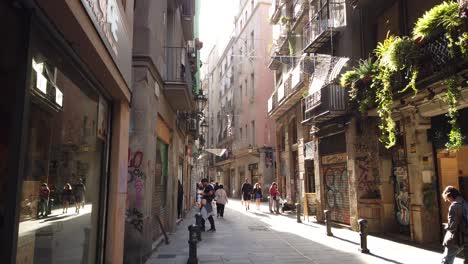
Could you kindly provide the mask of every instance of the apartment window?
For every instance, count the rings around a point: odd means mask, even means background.
[[[239,136],[240,134],[240,138],[242,141],[243,134],[243,130],[241,127],[240,129],[239,132],[240,130]]]
[[[248,51],[248,43],[246,39],[244,42],[244,46],[247,53]]]
[[[252,144],[254,147],[256,143],[255,140],[256,142],[255,137],[255,122],[254,120],[252,121],[251,122],[252,138]]]
[[[254,50],[255,48],[255,44],[254,31],[252,31],[250,35],[251,41],[251,50]]]
[[[248,139],[248,132],[247,123],[245,126],[245,138]]]
[[[247,9],[245,12],[245,19],[247,22]]]
[[[292,140],[292,144],[296,144],[297,142],[298,137],[297,136],[297,125],[295,117],[293,120],[292,118],[291,124],[290,124],[292,128],[291,134],[292,134],[291,136]]]
[[[254,0],[251,0],[251,8],[253,11],[254,5]]]
[[[240,96],[242,99],[242,86],[241,84],[239,88]],[[242,100],[241,101],[242,103]]]
[[[239,55],[242,56],[243,55],[243,51],[242,48],[243,47],[239,48]]]
[[[248,90],[248,81],[249,80],[245,79],[245,90],[246,88],[244,95],[247,96]]]
[[[253,98],[255,96],[255,92],[254,89],[255,91],[254,87],[255,89],[254,85],[255,81],[254,83],[254,74],[252,73],[250,77],[251,77],[251,97]]]

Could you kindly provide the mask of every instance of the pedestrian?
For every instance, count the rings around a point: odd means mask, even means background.
[[[75,185],[74,190],[74,194],[76,211],[74,212],[79,213],[80,209],[80,207],[83,208],[84,206],[84,201],[86,189],[82,179],[80,178],[78,183]]]
[[[253,193],[255,201],[257,211],[258,210],[260,210],[260,202],[263,197],[262,194],[262,190],[261,186],[257,181],[254,186]]]
[[[215,197],[217,210],[217,217],[219,217],[223,218],[224,216],[224,210],[225,206],[228,202],[227,194],[225,190],[224,189],[222,184],[221,183],[218,187],[218,188],[215,193]]]
[[[217,191],[219,187],[219,183],[217,181],[214,185],[214,191],[216,192]]]
[[[457,254],[463,250],[463,245],[464,235],[465,225],[463,217],[463,206],[464,200],[459,191],[455,187],[451,186],[447,186],[443,192],[442,196],[445,201],[450,203],[448,211],[448,222],[445,228],[446,232],[443,241],[443,246],[445,247],[441,264],[452,264]]]
[[[177,210],[178,216],[177,216],[179,219],[182,218],[182,214],[183,196],[183,187],[179,179],[178,182],[178,188],[177,205]]]
[[[201,203],[202,207],[201,206],[202,222],[202,231],[206,230],[205,229],[205,222],[207,218],[210,223],[210,228],[207,232],[215,232],[216,230],[214,221],[213,216],[213,208],[212,203],[214,196],[214,189],[213,185],[209,184],[207,179],[205,178],[201,180],[203,187],[203,198]]]
[[[67,213],[70,202],[73,195],[71,185],[68,183],[67,182],[64,186],[62,193],[62,203],[63,209],[62,213]]]
[[[42,183],[39,192],[39,199],[38,206],[37,217],[41,216],[46,217],[48,214],[48,207],[50,192],[50,190],[47,184],[48,183]]]
[[[271,213],[277,212],[275,213],[278,214],[279,212],[279,205],[278,201],[280,194],[277,188],[277,184],[276,182],[272,182],[272,184],[269,190],[270,198],[270,204],[269,202],[270,208],[269,207]]]
[[[248,179],[245,179],[245,181],[242,186],[241,189],[242,196],[243,198],[244,204],[246,211],[250,209],[249,206],[252,195],[252,185],[250,184]]]

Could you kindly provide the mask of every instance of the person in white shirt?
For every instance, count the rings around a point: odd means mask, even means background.
[[[223,218],[224,214],[224,210],[225,206],[228,202],[227,194],[223,187],[223,185],[221,184],[215,193],[215,197],[217,210],[217,217],[219,217]]]

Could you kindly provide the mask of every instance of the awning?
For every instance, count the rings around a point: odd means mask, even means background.
[[[333,67],[332,71],[331,71],[328,79],[328,83],[332,83],[338,76],[341,72],[346,63],[349,61],[349,58],[344,57],[340,57],[336,63]]]
[[[350,59],[346,57],[335,57],[327,55],[317,55],[315,69],[313,77],[311,84],[309,88],[309,94],[312,94],[316,92],[321,90],[324,86],[334,82],[341,72],[343,68]]]
[[[213,154],[217,156],[221,156],[228,150],[226,149],[205,149],[205,151],[206,151]]]

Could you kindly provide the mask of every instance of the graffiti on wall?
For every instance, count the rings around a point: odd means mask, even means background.
[[[331,212],[331,220],[347,224],[351,223],[350,222],[350,218],[349,193],[349,181],[347,168],[345,163],[340,165],[328,166],[324,166],[325,187],[326,197],[326,201],[328,208]]]
[[[409,214],[409,193],[408,176],[407,172],[406,167],[395,167],[394,170],[395,180],[396,178],[395,187],[395,191],[396,213],[397,221],[404,226],[408,226],[410,221]]]
[[[144,156],[143,152],[138,150],[134,152],[130,148],[128,151],[128,175],[127,179],[128,187],[128,198],[133,209],[127,208],[127,221],[133,225],[140,233],[142,228],[142,220],[143,214],[137,210],[142,207],[144,198],[144,186],[145,174],[143,170],[144,166],[142,166],[144,163]],[[150,169],[148,166],[148,170]],[[149,161],[148,164],[149,167]]]
[[[376,167],[376,163],[375,159],[370,156],[366,155],[361,157],[356,158],[357,173],[357,177],[358,189],[360,194],[360,198],[368,198],[366,199],[375,198],[380,198],[380,191],[379,189],[380,181],[378,168]]]
[[[143,214],[136,208],[132,208],[134,209],[127,209],[126,212],[126,222],[132,225],[138,232],[142,233],[143,229]]]

